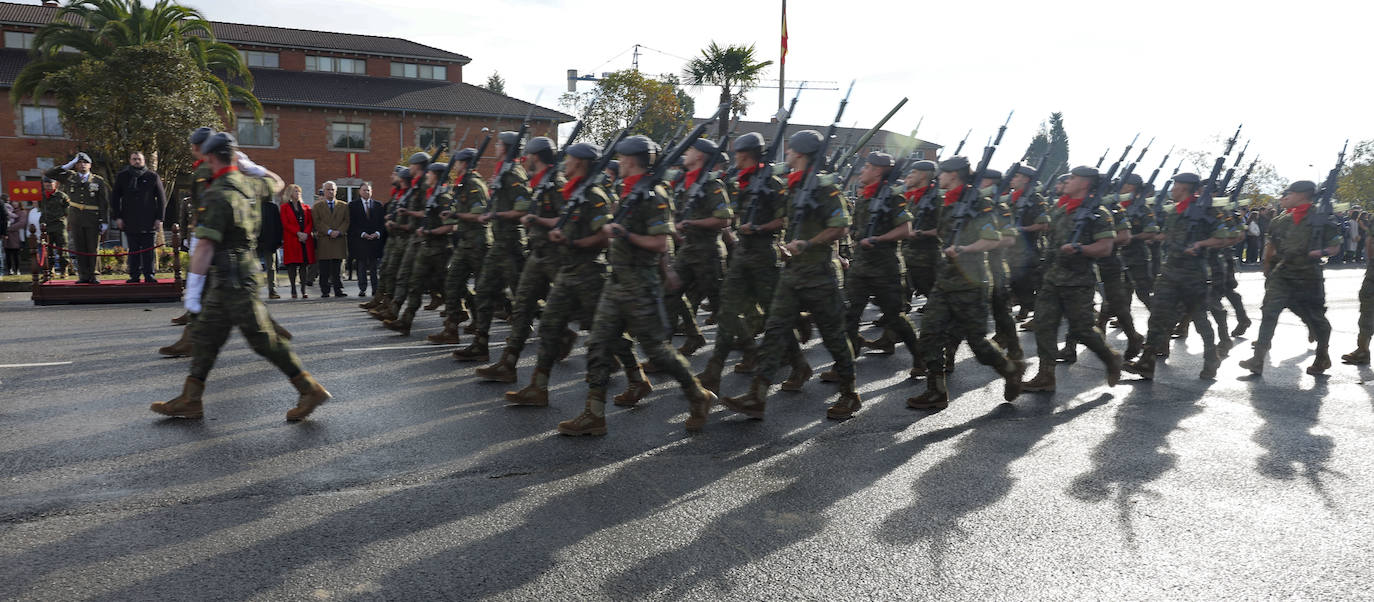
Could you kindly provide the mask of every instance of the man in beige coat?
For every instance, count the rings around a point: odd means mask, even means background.
[[[322,185],[322,198],[312,206],[317,258],[320,276],[321,297],[329,297],[331,290],[336,297],[344,297],[341,281],[341,265],[347,254],[347,237],[350,221],[348,203],[335,199],[336,183],[329,181]]]

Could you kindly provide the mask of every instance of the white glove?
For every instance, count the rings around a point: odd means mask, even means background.
[[[188,277],[184,295],[184,306],[186,310],[194,314],[198,314],[203,310],[201,300],[206,279],[206,275],[191,273]]]
[[[268,173],[266,169],[255,163],[242,151],[238,151],[237,156],[238,165],[240,172],[253,177],[265,177]]]
[[[67,163],[62,166],[64,170],[71,170],[75,166],[78,161],[78,157],[74,157]]]
[[[101,233],[105,233],[108,229],[108,225],[104,223],[100,224],[100,231]]]
[[[193,256],[196,245],[198,240],[194,235],[189,239],[188,246],[188,255]]]

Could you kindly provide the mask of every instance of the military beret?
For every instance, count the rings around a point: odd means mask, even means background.
[[[583,142],[570,145],[567,149],[567,155],[576,158],[586,160],[594,160],[600,157],[601,153],[601,148],[595,144]]]
[[[525,154],[533,154],[553,149],[554,143],[550,138],[542,136],[531,138],[526,144],[525,149]]]
[[[820,148],[824,139],[822,134],[815,130],[802,130],[792,135],[789,141],[789,147],[795,152],[808,155],[817,152]]]
[[[83,162],[91,163],[92,161],[90,157],[87,153],[83,152],[78,152],[75,159],[79,162],[85,161]]]
[[[210,135],[201,146],[201,153],[208,154],[229,150],[236,150],[238,146],[235,138],[232,133],[224,132],[220,132]],[[83,153],[78,153],[78,159],[85,154]],[[89,161],[89,157],[85,160]]]
[[[912,166],[912,169],[916,171],[934,172],[938,170],[938,166],[934,161],[926,160],[916,161]]]
[[[1128,184],[1134,186],[1138,188],[1142,186],[1144,182],[1142,177],[1138,174],[1132,173],[1127,176],[1125,180],[1124,184]]]
[[[1172,179],[1175,183],[1196,185],[1200,183],[1201,179],[1197,174],[1189,172],[1185,172],[1174,175]]]
[[[408,171],[407,166],[398,165],[394,167],[393,172],[394,174],[399,175],[404,171]]]
[[[941,171],[952,172],[971,168],[969,161],[965,156],[955,156],[940,162],[939,167]]]
[[[760,134],[755,132],[751,132],[741,136],[733,141],[732,148],[735,152],[748,150],[759,149],[764,146],[764,137]]]
[[[610,160],[607,165],[607,169],[618,173],[620,164],[618,160]]]
[[[396,175],[403,180],[408,181],[412,179],[413,175],[410,169],[406,167],[398,167],[396,171]]]
[[[55,180],[44,175],[41,179],[42,183],[46,184],[47,183],[55,182]]]
[[[1067,181],[1069,177],[1069,174],[1065,173],[1067,174],[1063,174],[1059,175],[1056,179],[1056,182],[1062,183]]]
[[[427,167],[427,171],[441,174],[448,169],[448,164],[440,162],[435,162],[437,163],[432,163]]]
[[[1076,166],[1071,170],[1069,175],[1088,178],[1097,178],[1100,176],[1100,172],[1096,168],[1084,165]]]
[[[203,143],[210,135],[214,133],[214,129],[207,127],[199,127],[192,131],[189,137],[189,143],[197,146]]]
[[[613,150],[617,153],[627,155],[632,155],[647,154],[658,150],[657,144],[645,135],[635,135],[626,138],[617,144]]]
[[[1001,180],[1003,176],[1002,172],[998,170],[994,169],[985,169],[981,174],[981,178],[986,179],[992,179]]]
[[[886,153],[874,151],[869,154],[866,159],[866,163],[873,166],[885,168],[894,166],[894,161],[892,155]]]
[[[1016,174],[1024,175],[1031,178],[1035,178],[1038,176],[1038,172],[1035,168],[1028,165],[1023,164],[1018,166]]]
[[[475,148],[469,148],[464,148],[454,153],[453,154],[451,160],[462,161],[468,161],[477,156],[477,152]]]
[[[706,138],[699,138],[691,143],[692,148],[706,154],[713,154],[719,151],[719,147],[712,141]]]
[[[506,146],[513,146],[519,143],[520,137],[519,133],[515,131],[502,131],[497,136],[499,141]]]
[[[408,163],[412,165],[417,164],[426,164],[432,162],[433,158],[426,152],[416,152],[409,158]]]
[[[1299,180],[1289,184],[1284,191],[1284,194],[1291,193],[1317,193],[1317,186],[1314,181],[1304,180]]]

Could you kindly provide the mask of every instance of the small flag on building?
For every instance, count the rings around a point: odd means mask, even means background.
[[[357,153],[348,153],[348,177],[357,177],[359,172],[358,165],[358,157]]]

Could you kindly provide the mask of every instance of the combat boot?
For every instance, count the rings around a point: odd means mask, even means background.
[[[506,401],[512,405],[536,407],[545,407],[549,406],[547,385],[549,378],[548,371],[536,370],[529,385],[517,391],[504,393]]]
[[[457,361],[464,362],[482,362],[489,361],[488,335],[478,334],[469,346],[461,349],[455,350],[452,354]]]
[[[1253,357],[1247,360],[1243,360],[1238,363],[1240,367],[1249,371],[1255,375],[1262,375],[1266,362],[1266,358],[1269,348],[1265,346],[1256,345],[1254,349],[1254,353]]]
[[[365,310],[370,310],[377,307],[383,303],[385,297],[380,294],[367,302],[361,303],[359,304],[359,308]]]
[[[757,371],[758,367],[757,360],[757,347],[751,345],[750,348],[742,350],[742,359],[733,367],[733,372],[737,374],[752,374]]]
[[[837,371],[832,368],[821,373],[818,378],[823,382],[831,383],[840,382],[841,378]]]
[[[688,336],[685,342],[678,350],[683,356],[690,356],[707,344],[705,339],[701,334]]]
[[[926,391],[915,397],[907,398],[907,406],[913,409],[939,411],[948,407],[949,401],[945,382],[942,376],[933,375],[928,379]]]
[[[626,390],[618,395],[614,396],[613,401],[616,406],[625,407],[631,407],[635,405],[654,390],[652,384],[642,372],[637,372],[632,369],[626,371],[628,381]]]
[[[1203,380],[1215,380],[1221,361],[1215,349],[1212,349],[1203,351],[1203,367],[1199,374],[1199,378]]]
[[[885,329],[879,338],[872,340],[862,339],[860,345],[864,349],[869,349],[874,350],[883,355],[895,354],[895,347],[896,339],[891,330]]]
[[[411,322],[407,320],[397,319],[389,319],[383,321],[383,326],[388,329],[398,332],[402,336],[409,336],[411,329]]]
[[[604,406],[604,401],[589,399],[583,412],[573,419],[561,422],[557,425],[557,429],[560,434],[570,436],[580,436],[584,435],[603,436],[607,434],[606,423],[604,413],[600,415],[595,414],[592,409],[592,404],[599,404]],[[594,393],[589,393],[590,398]]]
[[[517,381],[517,371],[516,364],[519,358],[513,351],[508,348],[503,350],[501,358],[494,364],[476,369],[476,374],[485,380],[494,382],[513,383]]]
[[[646,360],[640,363],[639,367],[642,372],[650,374],[660,373],[661,369],[651,360]]]
[[[192,351],[192,346],[189,328],[183,328],[182,332],[178,340],[172,344],[158,349],[159,354],[172,357],[181,357],[190,355]]]
[[[1219,358],[1227,358],[1233,347],[1233,343],[1230,338],[1219,332],[1218,334],[1217,349],[1217,354]]]
[[[927,374],[927,370],[923,361],[918,358],[913,362],[913,366],[909,372],[910,379],[919,379],[925,377]]]
[[[1019,322],[1026,321],[1031,315],[1031,306],[1023,304],[1020,308],[1014,319]]]
[[[1120,381],[1124,363],[1123,357],[1118,353],[1114,351],[1110,351],[1110,356],[1104,361],[1106,368],[1106,382],[1109,387],[1115,387]]]
[[[1137,360],[1130,362],[1125,362],[1122,367],[1123,370],[1142,377],[1147,380],[1153,379],[1156,362],[1156,352],[1147,344],[1143,349],[1141,357]]]
[[[708,360],[705,368],[697,377],[702,387],[717,394],[720,392],[721,376],[723,369],[723,361],[713,357]]]
[[[1185,319],[1179,323],[1171,334],[1171,338],[1178,339],[1184,339],[1188,338],[1190,322]]]
[[[803,360],[794,364],[788,378],[784,381],[780,387],[782,391],[793,392],[800,392],[805,384],[813,374],[813,368]]]
[[[1032,318],[1022,323],[1019,328],[1022,331],[1034,331],[1035,327],[1035,318]]]
[[[1332,362],[1328,352],[1324,349],[1319,349],[1316,354],[1313,364],[1306,369],[1306,373],[1313,376],[1320,376],[1325,374],[1325,371],[1332,367]]]
[[[1068,364],[1073,364],[1077,362],[1077,344],[1072,342],[1067,342],[1056,357],[1056,361]]]
[[[701,388],[695,397],[689,395],[689,416],[684,425],[687,432],[700,432],[707,421],[712,407],[718,400],[717,394],[709,390]]]
[[[274,320],[271,321],[276,336],[282,339],[289,341],[293,339],[293,335],[286,329]]]
[[[1236,327],[1230,332],[1231,337],[1240,337],[1244,335],[1252,324],[1252,321],[1246,317],[1242,317],[1238,319]]]
[[[1143,352],[1144,341],[1144,337],[1138,334],[1128,335],[1128,344],[1123,356],[1125,361],[1129,361],[1133,360]]]
[[[855,390],[853,380],[842,385],[839,399],[833,404],[827,408],[826,415],[828,419],[835,420],[846,420],[861,408],[862,404],[859,394]]]
[[[1012,360],[1024,360],[1024,352],[1020,344],[1019,340],[1012,339],[1008,345],[1004,345],[1007,357]]]
[[[175,325],[182,326],[189,324],[191,314],[188,310],[181,315],[175,318],[171,319],[171,323]]]
[[[1371,355],[1367,346],[1362,346],[1351,352],[1341,356],[1343,363],[1355,365],[1368,365],[1371,361]]]
[[[998,371],[1000,375],[1004,378],[1004,399],[1007,401],[1015,400],[1021,394],[1023,385],[1022,379],[1026,369],[1026,362],[1018,360],[1009,360],[1009,365]]]
[[[426,311],[432,311],[437,309],[443,305],[444,300],[442,294],[431,293],[431,302],[423,308]]]
[[[426,337],[427,341],[434,344],[459,344],[461,337],[456,323],[445,321],[443,330],[438,333],[431,334]]]
[[[1042,392],[1053,393],[1056,389],[1056,376],[1053,370],[1053,365],[1042,361],[1036,376],[1029,381],[1022,383],[1022,390],[1026,392]]]
[[[952,345],[946,348],[945,353],[944,373],[949,374],[953,372],[955,368],[957,353],[957,343],[956,345]]]
[[[567,360],[566,359],[574,349],[577,337],[577,332],[569,328],[565,327],[560,337],[560,348],[559,361]]]
[[[742,396],[736,397],[726,397],[722,399],[722,404],[733,411],[743,414],[751,418],[760,420],[764,419],[769,382],[759,377],[755,377],[751,382],[749,392]]]
[[[300,421],[308,416],[320,405],[333,396],[307,372],[303,372],[290,380],[291,384],[294,385],[299,394],[297,406],[287,412],[286,417],[288,421]]]
[[[156,402],[150,405],[150,410],[166,416],[184,418],[203,418],[203,412],[202,398],[205,384],[202,380],[188,376],[184,382],[183,389],[180,395],[168,402]]]

